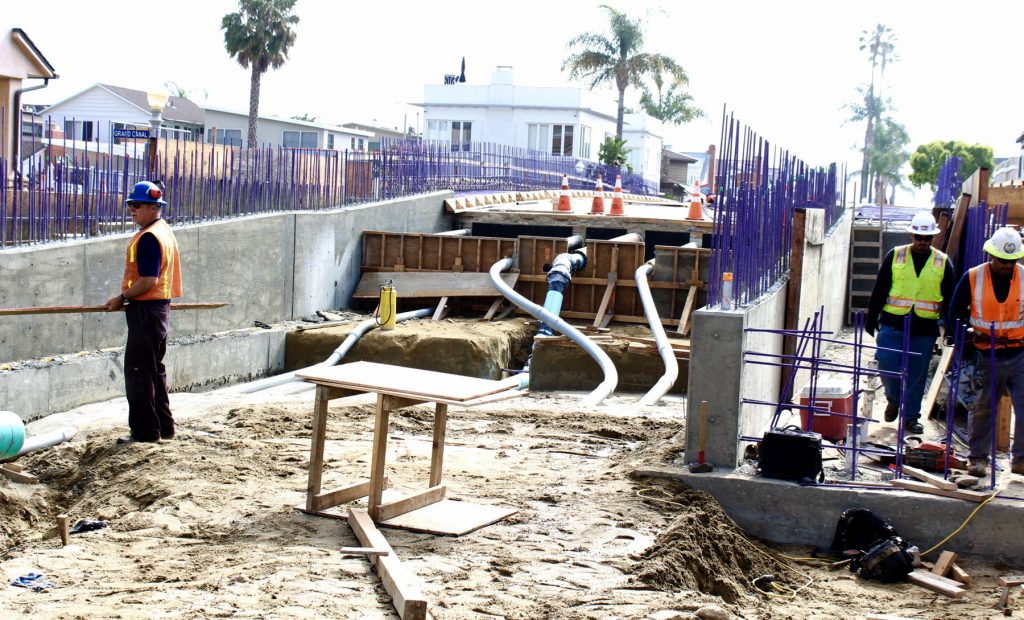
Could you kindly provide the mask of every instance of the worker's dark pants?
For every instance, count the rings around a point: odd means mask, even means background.
[[[992,413],[992,396],[994,383],[995,394],[1002,394],[1005,387],[1011,398],[1015,418],[1012,449],[1012,459],[1014,463],[1024,460],[1024,348],[1016,352],[996,357],[994,367],[992,363],[990,349],[978,349],[979,368],[981,375],[981,390],[970,411],[969,420],[969,457],[974,458],[987,458],[991,451],[995,417]]]
[[[906,424],[917,422],[921,415],[921,405],[928,376],[927,372],[936,340],[936,336],[909,336],[908,348],[907,371],[904,407],[904,420]],[[876,338],[876,345],[881,348],[875,352],[879,370],[901,373],[903,361],[904,332],[883,324],[879,328]],[[888,403],[899,403],[901,394],[901,380],[897,377],[888,376],[881,378]]]
[[[170,301],[133,301],[126,306],[125,312],[128,329],[124,363],[126,394],[129,406],[129,426],[133,437],[138,440],[151,441],[161,437],[168,438],[174,435],[174,423],[170,409],[166,383],[166,374],[163,362],[166,347]]]

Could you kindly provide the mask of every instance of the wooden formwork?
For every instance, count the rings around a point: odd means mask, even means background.
[[[362,271],[414,271],[487,272],[494,263],[501,259],[515,255],[516,240],[490,237],[432,235],[415,233],[394,233],[374,231],[366,231],[363,235]]]
[[[565,238],[526,236],[515,239],[488,237],[456,236],[368,231],[363,236],[362,271],[367,272],[396,272],[485,273],[500,259],[517,255],[519,272],[516,290],[535,303],[543,305],[548,290],[547,269],[556,256],[568,250]],[[592,321],[594,326],[602,326],[613,320],[634,323],[647,323],[635,279],[635,272],[645,261],[645,243],[630,241],[592,240],[586,242],[587,266],[575,275],[563,301],[561,316]],[[655,246],[656,266],[648,281],[657,309],[664,325],[674,326],[685,335],[688,331],[689,314],[703,303],[710,253],[710,249],[667,246]],[[467,294],[472,285],[466,279]]]

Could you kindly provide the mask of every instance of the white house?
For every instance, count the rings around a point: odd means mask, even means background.
[[[372,132],[315,122],[311,122],[260,115],[257,127],[257,139],[261,145],[271,145],[298,148],[314,148],[338,150],[366,150],[374,134]],[[215,129],[217,143],[239,146],[248,134],[248,113],[206,106],[204,118],[208,142],[213,140],[213,132]]]
[[[469,150],[469,142],[485,142],[543,151],[555,155],[597,162],[599,146],[606,136],[615,136],[616,116],[593,105],[593,94],[576,87],[535,87],[514,85],[511,67],[499,67],[492,75],[491,83],[487,85],[459,83],[425,85],[423,102],[416,104],[424,109],[424,138],[452,143],[453,150]],[[631,151],[628,160],[634,172],[657,184],[660,176],[662,142],[660,121],[644,114],[627,116],[623,134]],[[609,101],[605,107],[614,108],[614,102]]]
[[[149,129],[151,116],[146,91],[104,84],[96,84],[41,111],[44,124],[51,120],[70,140],[118,144],[120,139],[111,139],[114,129],[127,128]],[[248,131],[248,113],[212,107],[201,107],[187,98],[171,96],[162,110],[161,136],[213,142],[215,129],[217,143],[241,145]],[[367,148],[372,133],[333,125],[266,116],[260,116],[258,127],[258,141],[263,145],[344,150],[349,149],[358,150]]]

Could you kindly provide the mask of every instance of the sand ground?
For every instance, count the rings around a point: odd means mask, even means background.
[[[1009,569],[978,561],[962,562],[976,580],[963,600],[952,600],[908,584],[882,585],[786,558],[808,556],[810,548],[774,548],[749,539],[709,496],[675,484],[633,477],[633,470],[654,464],[686,465],[681,451],[685,400],[673,397],[660,407],[638,408],[636,395],[617,395],[595,409],[580,407],[581,394],[540,394],[449,413],[444,476],[452,499],[516,508],[513,517],[457,538],[388,529],[382,531],[399,556],[420,579],[433,618],[834,618],[886,613],[908,618],[990,618],[997,595],[994,578]],[[177,440],[157,444],[115,445],[126,426],[127,408],[123,399],[92,405],[33,423],[31,433],[71,422],[81,428],[74,441],[27,456],[20,461],[41,483],[27,486],[0,479],[0,603],[4,618],[398,618],[389,598],[364,557],[341,555],[339,547],[359,545],[346,522],[307,515],[292,508],[304,501],[313,392],[292,393],[294,384],[251,395],[223,391],[171,395],[179,427]],[[373,400],[364,396],[331,401],[324,488],[367,475],[373,422]],[[421,489],[429,468],[432,407],[419,405],[393,414],[387,473],[398,490]],[[72,536],[70,546],[62,547],[52,527],[61,511],[75,519],[109,519],[109,528]],[[41,571],[56,587],[43,593],[7,586],[13,578]],[[771,574],[792,594],[768,596],[751,585],[762,574]]]

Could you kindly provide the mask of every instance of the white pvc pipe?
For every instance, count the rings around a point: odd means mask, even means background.
[[[494,286],[511,302],[544,323],[573,340],[595,359],[604,374],[604,380],[584,399],[583,404],[590,406],[599,404],[612,393],[617,385],[618,377],[615,367],[608,355],[588,338],[561,318],[517,293],[500,278],[501,272],[514,266],[512,258],[505,258],[497,262],[490,268],[489,273]]]
[[[237,391],[248,394],[302,379],[296,378],[296,373],[324,367],[336,365],[358,341],[361,337],[378,326],[376,318],[370,318],[358,324],[338,348],[323,362],[294,371],[262,379],[246,384]],[[429,316],[434,312],[430,308],[400,313],[395,317],[397,322]]]
[[[665,372],[646,394],[637,402],[641,405],[655,405],[673,386],[678,376],[678,364],[668,338],[663,327],[652,297],[647,280],[647,275],[653,271],[655,261],[653,259],[639,266],[635,273],[635,281],[650,328],[656,342],[658,351],[665,366]]]
[[[467,228],[457,229],[432,233],[436,236],[467,236],[471,234],[471,230]]]
[[[21,449],[14,458],[19,457],[34,451],[60,444],[73,438],[77,431],[76,427],[66,426],[57,430],[35,436],[26,437]]]

